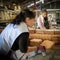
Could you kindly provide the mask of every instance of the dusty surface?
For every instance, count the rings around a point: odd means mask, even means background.
[[[29,58],[26,60],[60,60],[60,50],[56,50],[53,52],[47,53],[47,55],[46,56],[42,56],[42,54],[39,54],[35,56]],[[18,50],[17,52],[18,58],[22,55]]]

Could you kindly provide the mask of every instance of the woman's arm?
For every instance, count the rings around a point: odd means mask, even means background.
[[[29,33],[27,32],[23,32],[25,33],[21,33],[16,39],[11,49],[14,51],[18,50],[19,48],[20,50],[20,51],[24,53],[27,52],[29,39]]]
[[[26,53],[28,49],[28,45],[29,39],[29,33],[27,32],[25,32],[21,34],[19,38],[19,48],[21,52]]]

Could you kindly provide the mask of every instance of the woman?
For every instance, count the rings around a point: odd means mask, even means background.
[[[41,30],[45,29],[49,29],[50,27],[47,15],[47,12],[44,8],[42,11],[42,14],[38,17],[37,22],[37,28],[41,29]]]
[[[0,59],[2,60],[4,59],[2,57],[4,56],[6,59],[6,60],[10,60],[8,59],[12,60],[14,60],[10,58],[11,53],[12,51],[16,51],[16,50],[20,49],[21,52],[26,53],[28,48],[29,32],[28,27],[28,26],[31,27],[35,24],[35,14],[31,11],[28,9],[24,9],[26,10],[21,11],[11,23],[6,26],[6,27],[2,32],[0,36]],[[7,58],[7,56],[8,56],[8,57]],[[2,59],[1,59],[1,58],[2,58]]]

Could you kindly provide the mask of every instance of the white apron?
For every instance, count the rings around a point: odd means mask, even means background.
[[[2,32],[0,35],[0,52],[6,53],[7,54],[11,48],[14,42],[19,35],[24,32],[29,32],[28,29],[27,25],[23,22],[21,23],[19,24],[21,25],[15,25],[11,24],[11,23],[7,25],[7,26]]]

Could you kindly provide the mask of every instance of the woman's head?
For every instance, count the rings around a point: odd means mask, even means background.
[[[34,25],[35,23],[35,13],[29,10],[30,9],[26,9],[22,11],[21,11],[12,22],[13,24],[17,24],[18,25],[22,22],[24,22],[28,25],[26,26],[30,26],[30,27]]]
[[[42,15],[45,19],[47,17],[47,13],[46,9],[43,9],[42,11]]]

